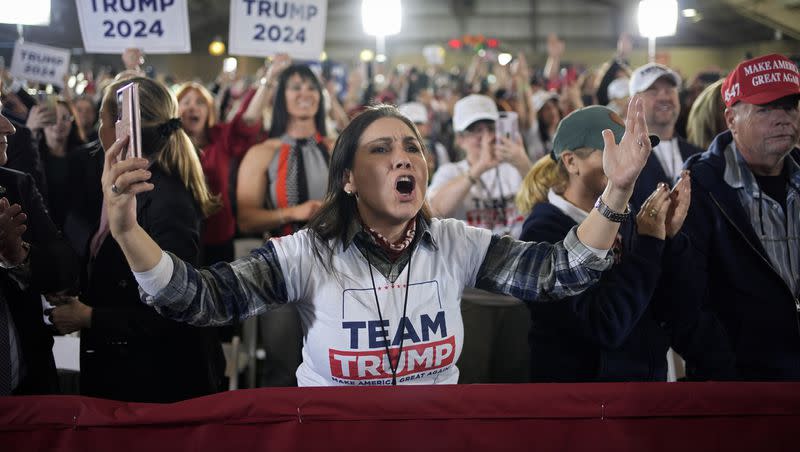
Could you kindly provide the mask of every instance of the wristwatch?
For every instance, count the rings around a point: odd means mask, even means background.
[[[625,211],[621,213],[613,210],[603,202],[602,196],[597,199],[594,208],[598,210],[600,214],[609,220],[616,223],[621,223],[625,221],[628,217],[630,213],[630,209],[629,206],[626,206]]]

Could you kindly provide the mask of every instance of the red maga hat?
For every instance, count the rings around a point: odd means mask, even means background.
[[[728,75],[721,87],[722,96],[725,104],[729,107],[740,101],[752,104],[763,105],[784,97],[794,95],[800,95],[800,77],[796,64],[781,54],[771,54],[742,62]]]

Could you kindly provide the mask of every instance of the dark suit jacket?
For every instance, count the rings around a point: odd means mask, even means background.
[[[43,165],[41,161],[38,149],[40,141],[42,140],[41,133],[35,134],[23,124],[9,118],[16,129],[16,133],[8,137],[7,161],[4,167],[32,175],[35,181],[37,189],[46,202],[47,188],[46,179]]]
[[[28,228],[22,238],[31,244],[30,259],[30,285],[23,290],[12,278],[10,270],[0,269],[0,290],[4,299],[8,302],[14,324],[18,334],[25,371],[15,393],[20,394],[54,393],[58,388],[52,350],[53,341],[51,331],[44,325],[40,293],[54,292],[75,287],[78,277],[78,262],[75,254],[50,220],[41,197],[31,175],[0,167],[0,196],[5,197],[12,203],[20,204],[28,217],[26,224]]]
[[[216,332],[213,328],[199,328],[167,319],[141,301],[136,281],[124,256],[116,241],[108,234],[94,259],[89,256],[82,284],[82,300],[93,308],[92,326],[81,331],[81,392],[86,395],[128,401],[153,402],[171,402],[218,392],[224,369],[224,359]],[[137,196],[137,213],[139,223],[162,248],[193,264],[197,264],[199,249],[199,233],[202,216],[191,195],[178,179],[155,165],[151,167],[154,190]],[[90,204],[98,201],[99,176],[90,181],[96,186],[83,197]],[[76,206],[75,211],[92,212],[91,206]],[[101,154],[88,156],[90,161],[103,158]],[[99,213],[86,213],[91,218],[99,218]]]
[[[652,152],[638,178],[635,187],[630,203],[638,209],[641,205],[652,193],[655,189],[658,183],[664,182],[671,186],[676,182],[670,179],[664,171],[656,155]],[[679,151],[684,162],[693,155],[701,153],[704,151],[678,136],[678,141]]]

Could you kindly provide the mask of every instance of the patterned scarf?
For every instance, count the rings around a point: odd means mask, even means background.
[[[383,250],[389,259],[393,262],[405,251],[412,242],[415,236],[416,226],[416,217],[413,217],[407,224],[402,238],[395,243],[391,243],[387,238],[367,225],[361,220],[362,227],[374,238],[376,242]]]

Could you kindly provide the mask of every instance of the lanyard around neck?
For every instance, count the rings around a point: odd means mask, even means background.
[[[366,257],[372,284],[373,292],[379,317],[382,332],[385,339],[384,344],[388,361],[392,376],[392,385],[397,385],[397,372],[402,354],[403,348],[408,297],[409,286],[411,270],[411,263],[413,255],[413,248],[410,252],[407,268],[407,276],[403,308],[403,312],[398,329],[401,333],[401,339],[396,362],[393,362],[390,352],[389,343],[391,340],[386,330],[383,319],[377,292],[377,288],[374,279],[371,261],[369,255],[369,249],[364,253]]]

